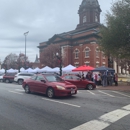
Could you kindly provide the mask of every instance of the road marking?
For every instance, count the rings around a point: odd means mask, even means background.
[[[130,111],[123,110],[119,109],[116,110],[111,112],[110,112],[106,114],[105,114],[98,119],[105,121],[103,122],[108,122],[113,123],[124,117],[129,114],[130,114]]]
[[[76,105],[67,103],[54,100],[43,98],[41,99],[45,100],[58,103],[67,105],[80,108],[81,106]]]
[[[96,120],[93,120],[83,124],[79,126],[72,129],[70,130],[102,130],[104,129],[113,123],[130,114],[130,104],[126,106],[125,106],[120,109],[118,109],[103,115]]]
[[[13,91],[9,91],[9,92],[19,94],[23,95],[23,93],[21,93]]]
[[[21,89],[16,89],[14,90],[23,92],[25,90]]]
[[[86,90],[93,95],[95,95],[95,93],[94,93],[89,90]]]
[[[77,91],[77,93],[81,93],[83,92]]]
[[[116,97],[112,95],[99,90],[98,91],[111,97]]]
[[[126,97],[130,97],[130,96],[127,95],[116,91],[112,91],[112,92],[117,93]]]
[[[130,105],[126,105],[128,106],[125,106],[122,108],[128,111],[130,111]]]
[[[92,121],[85,123],[84,124],[70,130],[102,130],[110,125],[109,123],[97,120],[92,120]]]

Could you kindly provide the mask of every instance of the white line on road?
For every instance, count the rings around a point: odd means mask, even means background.
[[[93,95],[94,95],[96,94],[88,90],[87,91]]]
[[[126,97],[130,97],[130,96],[127,95],[116,91],[112,91],[112,92],[117,93]]]
[[[13,91],[9,91],[9,92],[19,94],[23,95],[23,93],[21,93]]]
[[[83,92],[77,91],[77,93],[81,93]]]
[[[43,98],[41,99],[45,100],[58,103],[67,105],[80,108],[81,106],[76,105],[67,103],[54,100]]]
[[[126,105],[128,106],[125,106],[122,108],[128,111],[130,111],[130,105]]]
[[[23,92],[25,90],[21,89],[16,89],[14,90]]]
[[[96,120],[93,120],[83,124],[75,128],[71,129],[72,130],[102,130],[104,129],[113,123],[130,114],[130,103],[129,105],[125,106],[120,109],[118,109],[103,115]],[[126,110],[123,110],[124,109]]]
[[[116,97],[112,95],[99,90],[99,92],[100,92],[107,95],[111,97]]]

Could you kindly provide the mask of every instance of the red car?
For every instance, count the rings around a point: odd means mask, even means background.
[[[5,75],[3,77],[3,82],[10,83],[14,82],[14,78],[16,74],[17,73],[5,73]]]
[[[73,95],[77,93],[77,87],[71,83],[69,82],[64,81],[63,79],[56,75],[52,74],[38,74],[36,75],[35,75],[28,79],[25,79],[22,85],[22,86],[24,89],[26,93],[35,92],[45,94],[50,98],[53,98],[55,96],[69,96]]]
[[[80,88],[78,89],[82,88],[92,90],[95,88],[96,88],[96,84],[93,82],[86,79],[82,79],[75,75],[65,75],[61,77],[63,78],[61,79],[65,79],[64,80],[69,82],[77,86],[77,88]]]

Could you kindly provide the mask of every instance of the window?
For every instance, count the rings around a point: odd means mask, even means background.
[[[79,64],[75,64],[75,67],[79,67]]]
[[[38,81],[45,80],[43,76],[37,76],[36,80]]]
[[[59,82],[63,81],[59,76],[55,75],[45,75],[46,79],[50,82]]]
[[[72,79],[72,76],[65,76],[64,79]]]
[[[95,16],[95,22],[98,22],[98,17],[96,13]]]
[[[104,52],[102,52],[102,56],[104,60],[106,58]]]
[[[89,48],[85,48],[84,53],[85,51],[85,57],[89,57],[90,53],[90,49]]]
[[[83,18],[83,23],[87,22],[87,17],[85,15]]]
[[[96,48],[96,57],[99,57],[99,50],[100,49]]]
[[[100,62],[98,60],[96,63],[96,67],[99,67]]]
[[[99,67],[99,63],[96,63],[96,67]]]
[[[78,59],[79,57],[79,50],[77,48],[74,53],[75,53],[75,59]]]
[[[31,77],[32,80],[36,80],[37,76],[35,75]]]
[[[86,63],[86,66],[89,66],[90,64],[91,63]]]

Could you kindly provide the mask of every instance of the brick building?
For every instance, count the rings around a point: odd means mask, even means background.
[[[62,66],[66,66],[70,64],[71,64],[77,67],[83,65],[89,65],[94,67],[103,66],[108,66],[108,61],[107,57],[105,57],[103,52],[100,51],[97,43],[98,41],[99,35],[98,37],[100,23],[100,17],[101,9],[98,0],[83,0],[80,6],[78,11],[79,17],[79,22],[75,30],[69,31],[65,33],[57,34],[56,34],[47,41],[45,42],[39,43],[39,46],[38,46],[40,54],[40,58],[41,60],[42,56],[41,54],[47,46],[49,46],[52,44],[59,44],[57,45],[61,46],[61,51],[64,58],[64,65]]]

